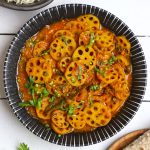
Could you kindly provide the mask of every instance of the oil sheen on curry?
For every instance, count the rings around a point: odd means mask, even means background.
[[[99,127],[106,126],[119,111],[126,101],[130,94],[132,75],[132,68],[130,58],[130,53],[131,45],[124,35],[117,36],[111,31],[101,25],[100,20],[95,16],[91,14],[87,14],[70,20],[66,19],[55,23],[51,25],[46,25],[43,29],[26,41],[24,48],[22,49],[18,67],[18,72],[17,79],[21,95],[22,101],[19,105],[26,108],[31,115],[39,120],[46,126],[50,128],[60,135],[67,134],[71,132],[87,132],[95,129]]]

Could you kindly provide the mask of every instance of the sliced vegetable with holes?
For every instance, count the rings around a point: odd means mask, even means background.
[[[58,61],[59,60],[66,56],[71,56],[74,51],[76,48],[76,43],[74,39],[74,38],[67,36],[63,36],[59,37],[55,39],[54,40],[51,44],[50,46],[51,50],[50,53],[53,58],[54,59]]]
[[[125,102],[111,95],[107,94],[103,94],[103,96],[102,94],[100,98],[101,100],[101,101],[105,103],[107,107],[111,110],[111,114],[114,115],[117,113],[120,108],[120,106],[121,108],[124,103]]]
[[[60,38],[58,38],[54,39],[55,40],[51,43],[50,47],[51,49],[50,54],[54,60],[58,61],[58,60],[62,59],[65,55],[65,54],[68,50],[67,45],[63,42],[62,41]]]
[[[37,83],[42,84],[47,82],[51,79],[52,75],[52,71],[51,64],[50,62],[40,57],[36,57],[29,59],[26,65],[26,71],[29,77],[30,75],[33,79],[35,83]]]
[[[109,84],[114,82],[117,81],[118,77],[118,72],[112,67],[107,68],[107,70],[104,66],[103,69],[102,67],[100,71],[100,69],[98,70],[97,71],[97,77],[100,81],[104,81],[102,82]]]
[[[130,63],[129,59],[122,55],[118,55],[117,58],[118,63],[123,67],[131,65],[130,64]]]
[[[120,64],[116,64],[112,67],[117,71],[118,74],[117,81],[118,82],[120,83],[125,81],[126,80],[125,76],[126,76],[124,69],[122,68]]]
[[[80,101],[73,100],[69,105],[68,110],[68,115],[72,115],[71,116],[77,113],[78,112],[83,110],[85,105],[85,101],[84,100]]]
[[[95,36],[95,41],[96,45],[99,49],[100,50],[104,51],[108,53],[109,53],[115,50],[115,35],[111,32],[105,29],[100,30],[96,31]]]
[[[64,76],[58,75],[56,76],[48,83],[46,83],[46,85],[47,89],[50,93],[55,95],[56,92],[59,93],[60,97],[61,96],[67,97],[71,95],[69,94],[73,94],[77,92],[77,91],[74,86],[73,88],[72,85],[68,82]]]
[[[56,110],[52,112],[51,119],[52,121],[57,127],[62,128],[63,128],[63,129],[68,127],[69,125],[69,124],[66,119],[67,119],[67,115],[65,111],[60,110]]]
[[[86,66],[86,68],[88,71],[94,68],[96,64],[96,53],[92,47],[87,48],[83,46],[81,46],[77,48],[74,52],[72,58],[73,56],[73,60],[81,60],[83,61],[85,66]]]
[[[68,30],[59,30],[54,34],[53,39],[54,39],[58,37],[66,36],[73,37],[75,36]]]
[[[74,36],[76,41],[78,42],[78,40],[80,33],[84,31],[84,27],[82,23],[83,22],[80,22],[76,20],[72,21],[70,21],[66,24],[64,28],[67,30],[71,30],[69,31],[72,32]]]
[[[110,109],[104,104],[103,103],[95,102],[90,106],[85,108],[84,113],[85,113],[86,123],[91,126],[94,127],[104,126],[109,123],[109,122],[111,119],[112,118]]]
[[[58,66],[62,72],[65,72],[66,69],[72,60],[72,58],[70,57],[66,57],[62,58],[58,63]]]
[[[95,37],[94,32],[86,31],[85,31],[81,33],[79,39],[79,45],[87,46],[88,47],[93,46],[93,45],[95,41]]]
[[[71,62],[69,66],[67,68],[65,74],[65,76],[69,83],[73,86],[80,86],[84,84],[87,79],[87,70],[83,64],[83,61],[79,60],[80,61],[75,61]]]
[[[57,134],[62,135],[70,133],[74,131],[74,127],[73,129],[71,126],[69,126],[66,128],[60,128],[57,126],[52,122],[51,125],[52,128]]]
[[[118,50],[122,51],[123,50],[125,49],[126,51],[125,55],[130,55],[131,45],[130,43],[125,36],[119,36],[115,39],[117,39],[117,46]]]
[[[84,127],[86,124],[85,119],[85,115],[83,111],[79,111],[73,115],[67,115],[67,120],[74,129],[80,129],[84,128]]]
[[[84,15],[77,18],[77,20],[83,23],[85,27],[84,29],[87,30],[95,30],[100,29],[100,23],[99,19],[95,16],[91,14],[86,14],[88,15]]]
[[[118,99],[122,100],[126,100],[130,94],[130,93],[127,81],[125,80],[123,81],[118,83],[118,82],[113,85],[113,87],[115,90],[115,95]]]

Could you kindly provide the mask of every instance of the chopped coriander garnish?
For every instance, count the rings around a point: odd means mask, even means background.
[[[54,102],[56,98],[55,94],[54,96],[52,96],[49,100],[49,102]]]
[[[55,92],[53,96],[49,99],[49,102],[54,102],[57,97],[61,97],[61,94],[57,92]]]
[[[108,61],[107,63],[110,65],[114,64],[117,59],[117,57],[113,55]]]
[[[35,88],[34,87],[34,81],[32,77],[30,76],[29,75],[28,81],[25,85],[25,86],[29,91],[32,95],[33,96]]]
[[[49,84],[51,87],[54,83],[54,81],[51,81]]]
[[[34,79],[30,76],[29,75],[29,80],[30,84],[33,84],[34,83]]]
[[[39,109],[41,109],[42,101],[42,97],[41,97],[37,99],[37,106],[35,106]]]
[[[51,130],[50,125],[49,124],[45,124],[45,128],[46,127],[48,131]]]
[[[68,111],[68,115],[73,115],[74,113],[74,107],[70,105],[69,104]]]
[[[32,106],[37,107],[37,102],[38,104],[37,100],[30,100],[28,101],[19,103],[19,106],[22,107],[27,107]]]
[[[100,86],[98,85],[92,85],[91,87],[90,85],[90,90],[91,90],[95,91],[99,89]]]
[[[82,108],[82,105],[78,105],[77,108],[78,109]]]
[[[79,81],[80,79],[81,81],[81,75],[79,73],[77,77]]]
[[[35,87],[39,87],[39,84],[35,84]]]
[[[90,106],[94,105],[93,104],[93,98],[94,97],[90,96]]]
[[[91,32],[90,38],[90,42],[89,43],[87,46],[87,48],[93,45],[95,41],[94,36],[94,32]]]
[[[82,66],[79,65],[78,68],[78,74],[77,79],[80,80],[81,80],[82,74]]]
[[[71,82],[73,83],[77,82],[76,81],[75,77],[71,77]]]
[[[67,40],[64,36],[62,36],[60,37],[63,42],[64,42],[66,46],[68,45]]]
[[[61,97],[61,94],[57,92],[55,92],[56,97]]]
[[[49,93],[45,87],[42,92],[43,96],[45,97],[49,95]]]
[[[30,40],[30,44],[29,42],[30,47],[34,47],[37,42],[32,40]]]
[[[47,50],[42,51],[41,55],[46,55],[53,49],[50,48]]]
[[[19,105],[20,107],[24,107],[33,106],[33,105],[34,104],[29,101],[25,102],[20,102]]]
[[[58,134],[59,139],[62,135]]]
[[[98,73],[102,75],[104,78],[105,76],[105,71],[103,70],[101,70],[96,67],[93,69]]]
[[[18,146],[17,150],[30,150],[28,146],[26,146],[28,145],[24,143],[20,143],[19,148]]]
[[[64,107],[64,98],[61,102],[60,106],[59,107],[60,110],[66,110]]]

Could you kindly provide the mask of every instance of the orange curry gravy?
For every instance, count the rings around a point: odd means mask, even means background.
[[[130,94],[130,91],[132,79],[132,68],[130,60],[130,50],[131,46],[128,40],[123,36],[117,36],[107,29],[102,27],[96,17],[90,14],[86,16],[72,20],[62,20],[51,25],[46,25],[42,30],[27,40],[23,49],[22,48],[20,59],[18,65],[18,74],[17,79],[23,102],[19,105],[27,108],[29,114],[41,121],[42,123],[51,127],[57,134],[66,134],[72,132],[86,132],[108,124],[112,117],[116,115]],[[34,59],[36,59],[36,64],[38,69],[38,62],[43,68],[47,59],[45,70],[48,70],[47,67],[50,63],[51,73],[48,72],[50,77],[47,77],[47,72],[44,72],[44,76],[40,77],[41,83],[38,80],[38,74],[40,74],[40,69],[33,75]],[[65,47],[71,48],[75,47],[72,53],[67,53],[61,58],[62,53],[58,53],[61,59],[58,58],[52,55],[58,50],[58,45],[67,46]],[[70,26],[70,30],[65,26],[71,21],[76,21],[80,24]],[[54,48],[56,45],[56,51],[51,45],[55,39],[57,43],[57,38],[63,39],[57,45],[53,44]],[[56,32],[62,30],[66,30],[70,32],[65,35],[63,31],[61,35],[55,36]],[[66,42],[67,37],[70,40],[74,39],[74,45],[69,46],[69,40],[67,44]],[[68,65],[65,69],[59,65]],[[37,54],[33,53],[37,47]],[[42,52],[39,55],[38,50]],[[97,24],[101,29],[97,28]],[[91,59],[91,63],[87,61]],[[40,49],[44,46],[43,50]],[[53,53],[49,52],[53,50]],[[66,61],[61,61],[63,59]]]

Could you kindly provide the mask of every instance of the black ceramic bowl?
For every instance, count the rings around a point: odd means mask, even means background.
[[[17,4],[14,2],[9,2],[9,3],[5,1],[7,0],[0,0],[0,6],[2,6],[10,9],[19,10],[25,11],[34,10],[41,8],[51,3],[53,0],[45,0],[35,1],[34,3],[28,4]]]
[[[129,29],[127,25],[118,18],[112,14],[100,8],[92,6],[81,4],[68,4],[64,5],[58,6],[45,10],[29,20],[19,31],[11,43],[11,44],[7,53],[4,65],[4,84],[7,98],[8,98],[10,106],[11,106],[15,114],[18,118],[24,125],[27,128],[32,132],[43,139],[55,144],[70,146],[83,146],[97,143],[105,140],[111,137],[117,133],[128,124],[128,123],[133,117],[137,111],[139,107],[144,94],[146,84],[146,80],[147,72],[145,59],[143,51],[139,42],[133,32]],[[96,15],[100,20],[102,25],[108,28],[112,31],[117,35],[125,35],[128,40],[130,41],[131,45],[131,58],[133,69],[133,82],[130,96],[121,110],[111,121],[108,125],[104,127],[100,127],[92,132],[84,133],[73,133],[59,137],[56,133],[51,130],[49,131],[37,120],[31,117],[24,108],[19,107],[18,104],[21,100],[19,96],[17,84],[16,82],[17,66],[20,55],[20,50],[24,45],[25,41],[37,32],[46,25],[60,20],[64,18],[73,18],[83,14],[87,14],[89,13]]]

